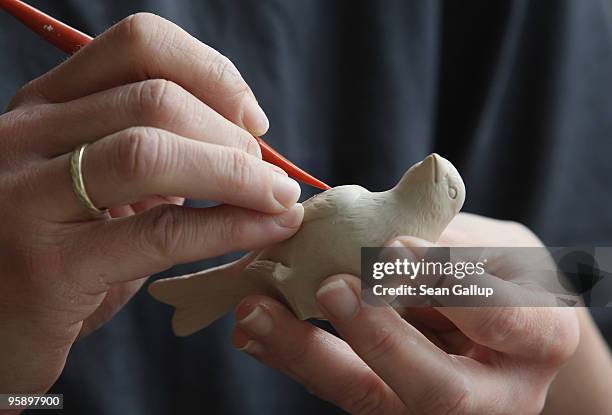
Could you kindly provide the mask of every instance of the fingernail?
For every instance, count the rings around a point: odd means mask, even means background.
[[[277,202],[287,209],[293,206],[299,198],[301,191],[299,184],[294,180],[279,173],[273,175],[273,195]]]
[[[304,214],[304,209],[302,203],[297,203],[287,211],[274,217],[275,222],[281,227],[290,228],[295,228],[299,226],[302,222]]]
[[[358,299],[353,291],[343,279],[339,279],[325,284],[317,291],[316,296],[317,300],[324,309],[326,311],[335,319],[342,320],[348,319],[354,316],[357,312],[360,305]]]
[[[263,353],[265,350],[264,346],[260,343],[256,341],[252,340],[249,340],[246,344],[241,347],[236,348],[236,350],[245,352],[250,354],[254,354],[254,355]]]
[[[398,259],[405,259],[412,262],[418,260],[414,252],[399,240],[397,238],[388,245],[389,248],[396,248],[389,252],[385,252],[382,258],[380,258],[388,261]]]
[[[265,113],[253,97],[249,96],[246,100],[242,119],[243,124],[246,129],[253,134],[259,136],[265,134],[269,127],[269,121]]]
[[[389,246],[389,247],[396,248],[405,248],[405,246],[398,240],[394,240]]]
[[[272,331],[273,327],[273,323],[272,319],[268,314],[262,307],[258,305],[244,318],[237,323],[241,324],[239,325],[251,333],[260,336],[264,336],[268,334]]]

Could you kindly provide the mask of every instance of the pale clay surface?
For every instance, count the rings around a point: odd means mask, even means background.
[[[411,167],[394,188],[384,192],[371,192],[357,185],[338,186],[315,196],[303,202],[305,211],[303,224],[298,232],[288,240],[248,255],[235,262],[188,276],[164,279],[151,284],[149,291],[156,299],[177,307],[173,319],[173,329],[177,335],[187,335],[207,326],[233,308],[241,299],[250,294],[267,294],[284,301],[300,319],[321,317],[315,298],[315,293],[323,279],[338,273],[360,274],[360,248],[382,246],[395,236],[412,235],[434,242],[461,208],[465,198],[465,187],[459,174],[450,162],[436,154],[431,154],[421,162]]]

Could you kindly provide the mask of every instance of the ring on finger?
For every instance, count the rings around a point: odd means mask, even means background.
[[[88,143],[78,146],[72,153],[70,159],[70,170],[72,181],[72,187],[77,197],[87,209],[90,212],[96,215],[100,215],[105,213],[109,210],[105,208],[98,208],[92,201],[87,192],[84,181],[82,167],[83,156]]]

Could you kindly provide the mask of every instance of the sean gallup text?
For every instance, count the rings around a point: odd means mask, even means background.
[[[385,287],[380,284],[372,286],[372,293],[377,296],[464,296],[470,296],[489,297],[494,294],[494,289],[491,287],[480,287],[475,284],[471,284],[466,286],[459,284],[454,285],[451,287],[430,287],[424,284],[418,286],[404,285],[393,287]]]

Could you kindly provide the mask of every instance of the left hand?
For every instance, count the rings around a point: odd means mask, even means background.
[[[263,363],[286,373],[321,398],[332,402],[348,412],[356,414],[398,414],[539,413],[544,405],[548,389],[558,370],[574,352],[578,341],[578,326],[575,310],[568,308],[538,307],[425,308],[409,309],[409,315],[401,315],[390,307],[373,307],[360,301],[360,280],[351,275],[335,275],[324,281],[316,296],[322,311],[344,340],[297,318],[278,301],[262,296],[247,297],[236,309],[237,322],[233,337],[234,346],[245,351]],[[474,246],[513,245],[523,246],[540,244],[537,238],[522,225],[462,214],[449,227],[439,242],[442,246],[470,245]]]

